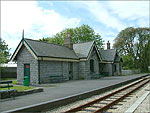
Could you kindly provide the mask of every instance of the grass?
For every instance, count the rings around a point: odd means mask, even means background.
[[[0,78],[0,80],[16,80],[16,78]]]
[[[30,86],[14,86],[17,85],[17,80],[13,78],[5,78],[3,80],[12,80],[12,85],[13,85],[13,87],[10,88],[10,89],[16,89],[19,92],[19,91],[25,91],[26,90],[34,89],[35,87],[30,87]],[[8,90],[8,88],[0,88],[0,90]],[[2,79],[1,79],[2,80]],[[14,80],[13,80],[14,79]],[[11,84],[10,84],[11,85]]]
[[[17,84],[17,80],[14,80],[12,81],[14,86],[15,85]]]
[[[27,86],[29,87],[25,86],[13,86],[15,87],[11,87],[17,90],[18,91],[22,91],[32,89],[34,89],[34,87]]]
[[[29,85],[29,87],[25,86],[14,86],[9,89],[16,89],[19,93],[19,91],[23,91],[31,89],[34,89],[34,87],[30,87]],[[0,88],[0,90],[8,90],[8,88]]]

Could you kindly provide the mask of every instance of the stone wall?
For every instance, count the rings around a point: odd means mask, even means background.
[[[89,61],[83,61],[79,62],[79,79],[87,79],[89,74],[90,74],[90,70]]]
[[[112,76],[112,64],[110,63],[104,63],[106,64],[102,63],[104,64],[100,63],[100,73],[105,75]]]
[[[50,81],[50,76],[62,76],[67,78],[68,81],[69,79],[69,72],[68,68],[69,70],[68,64],[69,66],[69,62],[55,61],[40,61],[40,79],[41,83],[50,83],[51,79]],[[78,63],[74,62],[73,63],[73,79],[78,79],[79,74],[78,67],[79,69]]]
[[[24,76],[24,64],[30,64],[30,84],[33,85],[38,84],[38,62],[31,54],[24,45],[21,49],[17,56],[17,78],[18,84],[23,84]]]
[[[0,70],[0,78],[17,78],[17,67],[1,67]]]
[[[137,70],[122,70],[121,76],[122,75],[128,75],[141,73]]]
[[[115,66],[116,65],[116,72],[115,69],[114,69],[114,73],[113,74],[114,76],[119,75],[121,72],[120,72],[120,64],[119,63],[114,63],[113,65]],[[115,67],[114,68],[115,68]]]
[[[74,62],[73,65],[73,79],[75,80],[79,79],[79,63],[78,62]]]
[[[68,70],[67,71],[68,67],[67,69],[67,63],[65,63],[58,61],[40,61],[40,79],[41,83],[50,83],[50,76],[63,76],[61,75],[66,76],[67,76]]]
[[[99,73],[99,59],[97,53],[95,49],[94,48],[89,59],[87,60],[89,61],[83,61],[79,62],[79,79],[90,79],[91,78],[93,74]],[[94,60],[94,72],[90,72],[90,61],[91,59]]]
[[[113,63],[115,64],[110,63],[100,63],[100,73],[106,75],[110,76],[115,75],[113,76],[120,75],[121,74],[120,67],[121,64],[119,63]],[[115,70],[115,66],[116,64],[116,72]]]
[[[36,93],[43,92],[44,91],[43,88],[33,88],[35,89],[31,89],[22,91],[18,91],[14,89],[8,90],[4,90],[0,92],[0,99],[4,99],[7,98],[20,96],[25,95]]]

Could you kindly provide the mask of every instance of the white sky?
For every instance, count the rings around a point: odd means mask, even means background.
[[[63,11],[62,7],[58,7],[57,5],[59,1],[55,3],[48,1],[42,2],[46,4],[45,5],[41,6],[39,6],[39,2],[35,1],[2,1],[1,4],[1,36],[6,42],[11,49],[11,53],[14,51],[22,37],[22,31],[24,28],[25,32],[25,37],[28,38],[35,39],[39,39],[43,37],[47,37],[53,35],[57,34],[56,33],[61,31],[65,28],[72,28],[80,25],[83,23],[92,25],[92,26],[96,32],[100,33],[100,34],[105,41],[106,43],[109,39],[112,44],[114,39],[120,31],[127,27],[133,26],[136,27],[149,27],[149,2],[147,1],[142,2],[134,1],[114,1],[104,2],[93,1],[95,2],[87,1],[86,2],[80,1],[68,2],[66,1],[62,2],[63,6],[67,9]],[[80,8],[81,10],[75,13],[71,11],[75,10]],[[95,19],[91,20],[89,19],[91,18],[87,18],[88,14],[89,16]],[[83,14],[80,18],[78,15],[83,12]],[[86,10],[88,13],[84,13],[82,9]],[[66,5],[66,3],[70,4],[70,7]],[[71,14],[72,13],[76,16],[71,16]],[[47,4],[50,8],[46,8]],[[87,23],[84,23],[86,19]],[[69,13],[68,14],[69,10],[71,13]],[[55,10],[57,9],[58,11]],[[64,13],[59,13],[62,12]]]

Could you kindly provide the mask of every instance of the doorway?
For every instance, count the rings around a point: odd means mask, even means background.
[[[73,80],[73,63],[71,62],[68,63],[69,76],[69,80]]]
[[[24,64],[24,77],[27,76],[28,76],[29,80],[30,83],[30,64]]]

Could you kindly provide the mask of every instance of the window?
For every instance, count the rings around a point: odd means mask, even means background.
[[[93,72],[94,72],[94,60],[92,58],[90,61],[90,71]]]

